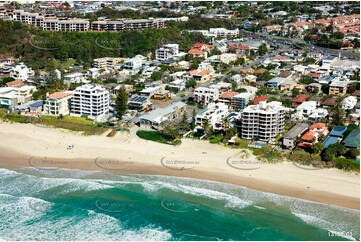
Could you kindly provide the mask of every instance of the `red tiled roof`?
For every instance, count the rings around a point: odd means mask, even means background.
[[[66,97],[71,95],[70,93],[60,92],[57,92],[50,94],[46,97],[50,98],[54,98],[58,99]]]
[[[239,93],[232,91],[228,91],[230,92],[225,92],[220,95],[220,99],[221,98],[229,99],[238,94]]]
[[[18,79],[16,80],[5,83],[7,84],[4,84],[8,87],[21,87],[25,85],[23,81]]]
[[[188,53],[188,54],[195,55],[201,55],[205,54],[205,52],[199,49],[198,49],[193,48],[189,50]]]
[[[316,132],[312,131],[307,131],[301,138],[302,140],[309,141],[313,141],[314,137],[315,139]]]
[[[299,95],[298,94],[294,100],[292,101],[296,103],[301,103],[306,101],[309,97],[309,95],[305,94],[300,94]]]
[[[312,77],[317,77],[318,79],[321,75],[322,74],[316,73],[309,73],[308,75]]]
[[[317,122],[315,123],[314,123],[308,128],[311,129],[321,129],[327,126],[326,125],[325,123]]]
[[[262,101],[267,101],[268,99],[268,97],[266,96],[257,96],[259,97],[255,97],[253,100],[253,103],[256,104],[258,104]]]

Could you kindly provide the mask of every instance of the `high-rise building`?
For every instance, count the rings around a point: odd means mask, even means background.
[[[241,113],[242,120],[241,131],[242,138],[247,139],[258,139],[262,141],[269,141],[275,138],[284,131],[284,117],[286,109],[281,102],[273,102],[267,103],[264,101],[256,105],[252,105],[245,107]]]

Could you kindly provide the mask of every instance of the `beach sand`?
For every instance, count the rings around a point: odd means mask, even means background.
[[[238,149],[233,149],[203,141],[183,139],[181,145],[177,146],[166,145],[140,139],[135,135],[135,131],[117,133],[112,139],[105,136],[83,136],[78,133],[65,130],[37,126],[30,124],[20,124],[0,123],[0,167],[8,168],[25,167],[35,167],[39,169],[47,169],[43,167],[54,167],[74,169],[100,170],[109,172],[163,175],[211,180],[234,184],[261,191],[283,195],[355,209],[360,209],[360,185],[359,174],[333,169],[315,169],[311,167],[300,167],[290,162],[282,162],[275,164],[267,164],[261,163],[252,155]],[[74,147],[68,149],[68,145]]]

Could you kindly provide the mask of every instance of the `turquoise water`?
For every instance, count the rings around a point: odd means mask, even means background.
[[[283,196],[260,192],[237,186],[222,183],[162,176],[124,175],[92,171],[62,170],[42,170],[23,168],[15,170],[0,169],[0,240],[356,240],[360,239],[359,228],[360,220],[358,211],[320,204]],[[330,236],[329,231],[337,232],[344,237]]]

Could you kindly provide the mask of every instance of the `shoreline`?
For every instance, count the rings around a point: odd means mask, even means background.
[[[290,162],[285,162],[274,164],[260,163],[252,154],[245,157],[240,154],[240,150],[210,144],[205,141],[183,140],[182,144],[176,147],[143,140],[133,136],[127,132],[118,133],[112,138],[101,136],[82,136],[77,133],[58,129],[38,127],[30,124],[18,124],[0,123],[0,136],[4,142],[0,142],[0,166],[4,168],[35,167],[42,169],[42,167],[53,167],[83,170],[95,170],[127,174],[136,174],[159,175],[183,177],[222,182],[242,186],[254,190],[292,197],[359,210],[360,206],[360,189],[359,175],[338,170],[333,168],[320,170],[306,169],[296,166]],[[229,163],[230,159],[239,162],[237,163]],[[66,149],[70,145],[74,145],[73,149]],[[232,168],[229,164],[236,164]],[[245,161],[243,164],[238,161]]]

